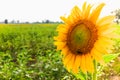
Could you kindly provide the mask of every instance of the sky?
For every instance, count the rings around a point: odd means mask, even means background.
[[[8,21],[17,20],[21,21],[19,22],[25,21],[34,22],[39,21],[40,23],[40,21],[48,19],[52,21],[61,21],[60,18],[60,16],[63,16],[69,14],[72,8],[76,5],[80,7],[81,7],[84,2],[87,1],[87,3],[89,3],[97,5],[102,2],[104,2],[106,4],[102,11],[101,15],[103,16],[109,14],[113,11],[120,8],[120,0],[0,0],[0,22],[6,20],[4,19],[8,19]]]

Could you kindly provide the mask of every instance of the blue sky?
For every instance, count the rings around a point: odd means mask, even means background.
[[[96,5],[102,2],[103,2],[107,5],[103,8],[101,16],[105,15],[110,14],[110,12],[116,9],[120,8],[120,0],[0,0],[0,21],[4,21],[4,19],[8,19],[9,21],[13,20],[28,21],[32,22],[35,21],[39,21],[47,19],[54,21],[60,21],[60,18],[59,17],[66,14],[69,14],[70,10],[76,5],[78,5],[80,8],[84,2],[87,1],[89,3],[96,4]]]

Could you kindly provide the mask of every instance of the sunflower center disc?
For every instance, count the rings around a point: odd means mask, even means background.
[[[93,47],[93,44],[90,44],[91,36],[92,34],[90,30],[87,26],[88,25],[82,24],[75,26],[73,30],[71,31],[69,40],[70,42],[70,48],[73,53],[78,54],[83,54],[88,52],[89,51],[90,51],[89,45],[92,45]]]

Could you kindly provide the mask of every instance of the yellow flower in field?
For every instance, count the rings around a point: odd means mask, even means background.
[[[93,60],[96,60],[97,62],[104,63],[102,57],[105,53],[106,54],[110,53],[111,49],[112,47],[113,49],[113,44],[114,44],[112,40],[110,39],[116,37],[115,35],[114,37],[114,33],[111,33],[115,30],[114,29],[112,26],[113,23],[112,22],[114,18],[114,16],[107,16],[100,19],[99,18],[100,13],[105,4],[103,3],[100,4],[95,8],[91,11],[92,5],[90,4],[87,5],[86,2],[85,2],[82,7],[82,10],[81,10],[76,6],[72,9],[71,13],[67,18],[65,17],[61,17],[61,19],[66,23],[64,24],[60,24],[57,29],[58,33],[58,36],[56,37],[54,37],[55,43],[53,43],[57,46],[57,50],[61,50],[61,54],[63,55],[63,63],[67,69],[68,71],[72,71],[74,73],[78,73],[80,69],[84,72],[94,72]]]

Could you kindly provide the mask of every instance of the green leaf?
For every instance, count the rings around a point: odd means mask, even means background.
[[[116,53],[118,54],[108,54],[103,56],[103,58],[106,64],[107,63],[108,63],[112,60],[118,57],[119,54],[120,56],[120,53]]]
[[[84,76],[82,75],[75,75],[77,79],[86,80]]]
[[[83,80],[87,80],[87,72],[86,74],[84,73],[80,70],[79,72],[80,73],[75,75],[77,79]]]

